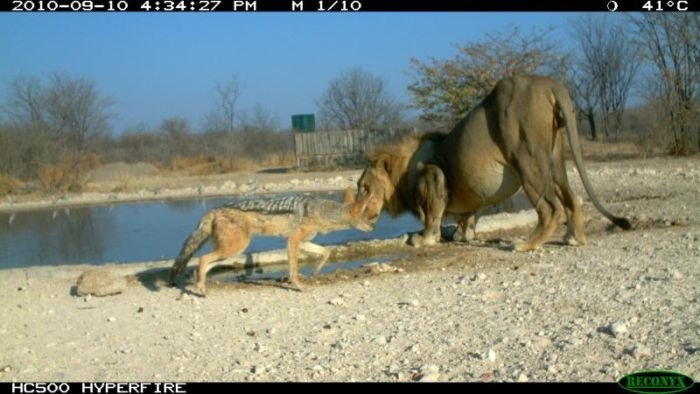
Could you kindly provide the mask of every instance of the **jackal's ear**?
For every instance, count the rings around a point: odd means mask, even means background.
[[[354,195],[352,187],[348,187],[344,189],[343,194],[343,203],[348,204],[353,203],[354,201]]]
[[[419,173],[420,172],[423,170],[425,166],[423,162],[421,161],[419,161],[416,165],[416,169]]]

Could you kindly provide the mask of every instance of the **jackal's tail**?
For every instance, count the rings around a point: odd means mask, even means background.
[[[209,238],[211,234],[212,212],[210,211],[202,217],[197,228],[188,237],[183,244],[181,249],[172,266],[170,274],[170,282],[173,286],[176,280],[188,263],[191,258],[202,246]]]

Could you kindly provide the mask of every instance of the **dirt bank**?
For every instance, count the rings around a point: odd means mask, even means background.
[[[512,253],[508,241],[528,234],[529,229],[480,234],[480,241],[469,244],[445,243],[420,250],[397,244],[393,249],[397,256],[385,272],[366,268],[309,279],[310,291],[300,293],[282,289],[274,279],[247,283],[211,283],[208,298],[200,298],[163,285],[169,262],[111,268],[128,276],[128,286],[122,294],[103,298],[74,296],[72,290],[84,265],[4,270],[0,276],[0,334],[3,338],[3,350],[0,354],[0,380],[41,381],[397,381],[426,380],[453,381],[614,381],[624,374],[643,369],[671,369],[700,380],[700,204],[700,159],[690,158],[588,164],[589,174],[600,199],[612,211],[635,219],[635,231],[608,230],[608,224],[584,197],[588,245],[573,248],[554,242],[534,253]],[[580,182],[572,177],[574,188],[582,196]]]

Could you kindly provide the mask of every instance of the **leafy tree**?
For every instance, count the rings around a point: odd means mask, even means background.
[[[460,119],[484,97],[489,93],[499,79],[518,73],[524,74],[536,72],[545,72],[559,76],[563,75],[567,58],[557,52],[557,46],[547,38],[551,30],[535,31],[528,35],[523,35],[517,27],[508,32],[486,34],[481,40],[457,46],[457,53],[452,59],[440,60],[432,58],[425,63],[415,58],[411,59],[412,68],[411,72],[416,80],[408,88],[414,99],[415,106],[423,111],[423,120],[451,125]]]

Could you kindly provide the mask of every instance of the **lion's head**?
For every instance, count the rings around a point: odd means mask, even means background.
[[[386,176],[385,172],[379,171],[372,167],[368,167],[363,172],[358,181],[358,189],[356,197],[356,202],[362,204],[366,218],[373,223],[377,221],[384,205],[385,196],[387,190],[392,190],[393,186]]]
[[[377,218],[386,204],[386,209],[390,215],[396,216],[405,211],[413,208],[413,187],[417,173],[415,167],[419,160],[429,160],[433,153],[433,143],[444,138],[444,134],[434,133],[428,133],[421,135],[412,135],[395,142],[386,144],[379,147],[369,154],[369,163],[363,172],[357,183],[358,187],[357,199],[366,202],[366,214],[370,217]]]

